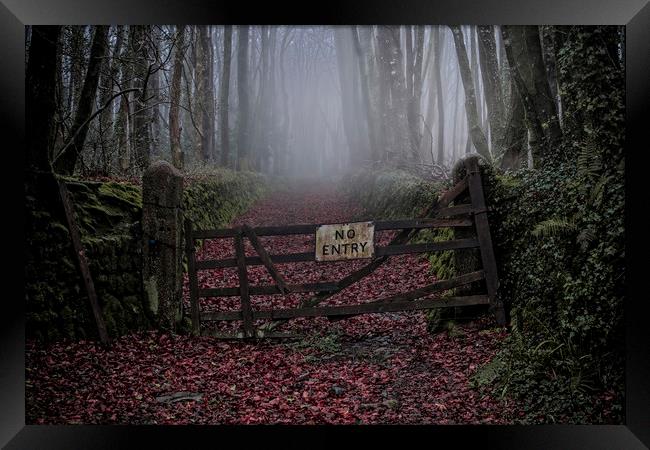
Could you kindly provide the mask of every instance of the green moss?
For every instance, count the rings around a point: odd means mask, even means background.
[[[386,170],[378,171],[362,170],[346,177],[341,183],[343,193],[353,198],[363,206],[366,213],[377,219],[402,218],[418,216],[437,199],[439,193],[447,187],[446,183],[431,183],[401,170]]]
[[[72,196],[82,241],[109,333],[114,336],[150,327],[153,316],[145,306],[141,276],[141,231],[140,226],[142,203],[141,187],[126,183],[81,181],[71,178],[64,178]],[[28,196],[26,204],[26,260],[27,333],[29,337],[44,340],[96,338],[96,329],[66,224],[58,205],[44,205],[34,196]],[[267,192],[271,183],[263,176],[249,172],[240,173],[224,170],[215,170],[188,178],[184,192],[184,207],[186,216],[193,220],[196,228],[214,228],[224,226]]]
[[[256,201],[268,192],[269,186],[268,180],[264,176],[251,172],[234,172],[222,169],[214,169],[208,172],[196,175],[187,181],[183,194],[183,204],[185,216],[191,220],[195,229],[211,229],[225,226],[236,217],[246,211]]]

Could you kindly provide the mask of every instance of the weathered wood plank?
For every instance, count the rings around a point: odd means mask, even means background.
[[[330,292],[338,289],[338,284],[335,282],[324,282],[322,283],[311,283],[292,285],[287,285],[291,293],[317,292]],[[208,288],[199,290],[199,297],[217,297],[240,296],[240,287],[228,287],[226,288]],[[249,286],[249,295],[272,295],[281,293],[277,285],[263,285],[259,286]]]
[[[466,162],[467,175],[472,208],[477,211],[474,215],[475,224],[478,242],[480,243],[480,250],[483,267],[486,279],[486,285],[491,306],[494,311],[496,318],[498,324],[502,326],[506,324],[505,312],[502,302],[497,298],[498,283],[499,285],[496,263],[487,216],[487,212],[479,166],[477,158],[469,158]]]
[[[455,240],[427,243],[403,245],[392,245],[376,248],[375,253],[378,256],[388,256],[404,254],[419,253],[426,253],[431,252],[452,250],[457,249],[478,247],[480,243],[475,239],[458,239],[460,240]]]
[[[484,272],[480,270],[448,279],[436,282],[417,289],[387,297],[371,301],[370,303],[385,303],[411,301],[429,295],[451,289],[473,282],[478,281],[484,278]],[[349,317],[340,316],[333,319],[335,321],[344,319]]]
[[[468,185],[468,181],[467,178],[463,178],[451,188],[441,195],[438,200],[438,207],[442,208],[448,205],[467,189]]]
[[[290,292],[290,291],[283,277],[280,275],[269,256],[266,250],[262,245],[255,233],[248,225],[243,225],[242,230],[251,242],[254,248],[257,252],[262,262],[271,276],[277,284],[281,293],[286,294]]]
[[[488,295],[476,295],[475,296],[453,297],[393,302],[375,302],[353,305],[307,307],[282,309],[253,311],[253,320],[264,319],[282,320],[302,317],[315,317],[344,316],[373,313],[396,312],[472,305],[489,304]],[[208,321],[230,321],[242,319],[242,311],[228,311],[224,312],[207,312],[202,314],[202,319]]]
[[[375,300],[376,303],[385,302],[390,303],[390,302],[414,300],[425,296],[451,289],[470,283],[484,279],[485,276],[484,271],[480,270],[448,279],[436,282],[417,289],[412,290],[407,292],[394,295],[386,298]]]
[[[246,337],[252,337],[254,332],[253,323],[253,313],[250,300],[248,280],[245,259],[244,247],[242,233],[240,228],[235,238],[235,247],[237,262],[241,301],[242,307],[242,315],[244,332]]]
[[[464,240],[446,241],[433,243],[404,245],[390,245],[382,247],[376,247],[375,252],[376,257],[413,253],[423,253],[427,252],[451,250],[458,248],[470,248],[478,246],[478,242],[474,239],[462,239]],[[306,262],[315,260],[313,251],[308,253],[297,253],[281,255],[269,255],[269,257],[274,264],[294,262]],[[210,260],[198,261],[196,264],[197,270],[202,270],[237,266],[237,262],[236,258],[227,258],[220,260]],[[245,262],[247,266],[261,265],[264,264],[260,257],[246,257]]]
[[[374,222],[376,231],[393,230],[407,228],[428,228],[451,227],[466,227],[474,225],[470,221],[461,219],[415,218],[417,219],[406,219],[379,221]],[[268,227],[256,227],[252,229],[257,236],[276,236],[293,235],[314,234],[320,224],[307,224],[303,225],[295,225]],[[198,230],[193,232],[193,238],[198,239],[225,238],[234,237],[235,233],[232,229],[217,229],[215,230]],[[453,215],[466,214],[463,211],[457,212],[453,208],[449,212]]]
[[[314,251],[310,252],[275,255],[269,255],[271,261],[275,264],[298,262],[306,262],[315,260]],[[237,262],[236,258],[225,258],[221,260],[205,260],[197,262],[197,269],[201,270],[218,268],[233,267],[237,267]],[[259,256],[252,256],[250,257],[245,257],[245,262],[247,266],[262,265],[263,263]]]
[[[428,228],[466,227],[471,227],[474,223],[469,219],[456,219],[434,218],[419,218],[415,219],[399,219],[387,221],[374,222],[375,226],[375,231],[389,230],[409,228],[413,229]]]
[[[462,204],[454,206],[442,208],[436,211],[435,214],[438,217],[447,217],[463,215],[469,214],[473,213],[472,205],[468,204]]]
[[[192,224],[190,219],[185,219],[186,254],[188,265],[188,276],[190,299],[190,303],[192,323],[192,330],[194,335],[197,336],[200,334],[200,320],[199,307],[198,284],[196,262],[194,240],[192,232]]]
[[[74,250],[77,258],[84,283],[101,343],[107,345],[111,343],[103,317],[102,311],[99,305],[93,279],[92,278],[89,266],[81,240],[78,226],[74,214],[74,207],[65,182],[56,181],[58,182],[60,198],[61,198]]]

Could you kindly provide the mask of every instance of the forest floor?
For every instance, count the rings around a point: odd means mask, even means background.
[[[26,365],[26,416],[28,424],[100,423],[105,424],[387,424],[511,424],[516,416],[523,416],[511,402],[498,400],[471,388],[470,377],[494,356],[507,333],[488,316],[432,335],[427,331],[424,311],[398,313],[368,314],[334,322],[324,318],[296,319],[278,328],[302,336],[293,340],[263,340],[256,342],[223,341],[212,338],[144,332],[121,337],[108,350],[91,341],[55,343],[44,347],[33,342],[27,342]],[[271,194],[234,222],[254,226],[299,223],[340,223],[361,218],[362,211],[354,207],[332,187],[313,185]],[[418,255],[394,256],[368,277],[322,303],[330,305],[359,303],[423,286],[434,281],[426,259]],[[289,283],[337,280],[368,262],[361,260],[344,262],[280,264],[278,269]],[[271,254],[313,250],[313,236],[261,237],[262,243]],[[236,268],[200,271],[199,282],[202,287],[222,287],[238,285]],[[309,294],[252,296],[253,308],[292,307]],[[199,260],[234,256],[232,239],[208,240],[197,254]],[[239,297],[202,299],[201,311],[238,309]],[[272,281],[263,265],[248,268],[250,285],[266,284]],[[375,240],[384,245],[394,232],[379,232]],[[186,277],[184,291],[186,311],[189,311]],[[226,322],[221,330],[239,325]],[[255,254],[247,241],[247,255]]]

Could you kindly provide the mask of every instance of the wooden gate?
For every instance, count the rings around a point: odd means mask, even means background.
[[[234,334],[210,334],[225,338],[280,337],[285,336],[272,331],[278,324],[294,318],[311,317],[345,318],[361,314],[404,311],[472,305],[489,305],[499,325],[506,325],[503,305],[497,296],[498,280],[481,179],[477,158],[470,158],[465,162],[467,173],[464,178],[441,196],[426,212],[424,218],[378,221],[374,222],[374,230],[401,230],[387,246],[374,246],[374,255],[369,263],[338,281],[289,285],[277,270],[274,264],[315,261],[315,252],[269,255],[257,237],[315,234],[319,224],[256,227],[242,226],[233,228],[212,230],[193,230],[190,220],[185,221],[191,312],[193,332],[199,335],[201,321],[242,321],[242,331]],[[436,282],[414,290],[360,304],[336,306],[316,306],[321,302],[370,274],[391,256],[403,254],[466,249],[479,248],[483,269]],[[200,239],[234,238],[235,258],[197,261],[195,255],[195,240]],[[301,303],[297,308],[253,310],[249,296],[314,292],[313,297]],[[197,271],[237,266],[239,281],[239,287],[198,289]],[[471,237],[432,243],[408,244],[409,239],[421,228],[462,227],[475,230]],[[200,312],[199,298],[241,296],[241,310],[218,312]],[[477,295],[422,299],[433,294],[485,279],[486,293]],[[264,265],[275,282],[269,285],[249,286],[247,266]],[[467,189],[471,203],[448,205]],[[259,256],[244,256],[244,238],[249,240]],[[263,319],[270,320],[263,327],[254,327],[254,321]]]

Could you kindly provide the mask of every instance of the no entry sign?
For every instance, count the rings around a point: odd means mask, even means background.
[[[332,261],[363,258],[372,258],[374,255],[374,226],[373,222],[358,222],[356,223],[335,224],[321,225],[316,230],[316,252],[315,257],[316,261]]]

